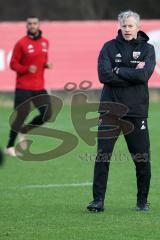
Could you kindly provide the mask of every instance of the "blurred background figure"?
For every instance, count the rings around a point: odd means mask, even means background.
[[[36,16],[32,16],[27,19],[27,36],[24,37],[17,42],[14,49],[10,65],[12,70],[14,70],[17,74],[16,83],[16,87],[14,105],[14,109],[18,111],[16,117],[11,124],[11,128],[8,142],[7,147],[5,153],[11,156],[16,156],[15,150],[14,146],[17,135],[19,132],[19,141],[23,142],[23,148],[27,148],[25,140],[25,134],[30,130],[42,124],[50,119],[52,111],[50,97],[45,89],[44,82],[44,69],[52,69],[52,64],[48,62],[48,50],[49,44],[47,39],[42,36],[42,32],[40,29],[40,25],[39,20]],[[32,102],[39,111],[39,115],[34,117],[34,119],[30,122],[28,126],[23,126],[25,119],[29,115],[30,111],[30,105]],[[35,97],[41,96],[45,94],[45,102],[42,102],[41,107],[38,107],[37,97],[35,101]]]

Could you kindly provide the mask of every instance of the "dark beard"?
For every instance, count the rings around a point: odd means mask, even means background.
[[[38,32],[38,34],[36,33],[37,34],[33,33],[32,34],[29,30],[27,33],[27,35],[31,38],[35,40],[39,40],[37,39],[41,38],[42,32],[40,29]]]

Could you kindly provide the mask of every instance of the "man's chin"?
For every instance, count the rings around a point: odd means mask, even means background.
[[[29,32],[34,35],[38,33],[38,31],[34,30],[36,31],[32,30]]]
[[[132,37],[125,37],[126,42],[127,41],[130,41],[134,38]]]

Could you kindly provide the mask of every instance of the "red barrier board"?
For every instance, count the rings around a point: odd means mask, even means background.
[[[46,80],[46,89],[63,89],[65,84],[68,82],[74,82],[79,86],[80,82],[84,80],[88,80],[92,82],[92,88],[97,89],[102,87],[98,80],[97,71],[97,60],[99,52],[104,43],[117,35],[118,26],[116,21],[71,21],[67,22],[42,22],[41,27],[44,36],[48,38],[50,45],[49,58],[54,67],[53,70],[46,70],[45,76]],[[0,91],[12,91],[15,87],[15,73],[9,69],[9,63],[13,48],[16,42],[26,34],[25,22],[4,22],[0,24],[1,39],[0,37]],[[154,73],[149,82],[149,87],[160,87],[160,29],[160,20],[142,20],[141,25],[141,29],[145,31],[150,37],[150,42],[155,46],[157,63]]]

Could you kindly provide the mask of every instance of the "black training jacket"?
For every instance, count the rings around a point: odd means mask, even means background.
[[[118,31],[118,36],[114,39],[105,43],[100,53],[98,60],[98,73],[100,82],[104,85],[101,96],[101,104],[105,101],[120,103],[125,105],[129,108],[127,115],[131,117],[148,117],[149,96],[148,89],[148,81],[153,73],[156,62],[155,59],[155,53],[154,48],[151,44],[147,43],[149,39],[147,35],[143,32],[139,30],[137,39],[134,39],[130,41],[125,40],[122,35],[121,30]],[[135,69],[139,62],[145,62],[145,65],[143,69]],[[113,69],[116,67],[120,68],[119,69],[119,73],[117,75]]]

